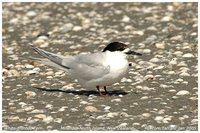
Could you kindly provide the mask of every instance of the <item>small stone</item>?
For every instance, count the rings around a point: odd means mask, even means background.
[[[31,113],[35,114],[40,113],[44,113],[44,110],[40,110],[36,109],[30,112]]]
[[[69,84],[62,87],[63,90],[67,90],[74,89],[73,85],[75,84]]]
[[[48,109],[53,109],[53,105],[49,104],[48,104],[44,107]]]
[[[177,91],[175,89],[171,89],[171,90],[168,91],[174,93]]]
[[[146,75],[144,78],[144,80],[154,80],[155,79],[154,75]]]
[[[172,66],[177,64],[177,58],[172,58],[173,59],[169,62],[169,66],[170,64]]]
[[[157,43],[155,44],[156,48],[163,49],[165,49],[165,43],[163,42],[161,43]]]
[[[183,52],[181,51],[176,51],[172,54],[175,54],[177,56],[182,56],[183,54]]]
[[[119,113],[117,112],[109,112],[106,116],[106,117],[111,118],[112,118],[119,115]]]
[[[167,22],[171,20],[172,18],[169,16],[165,16],[160,20],[163,22]]]
[[[96,117],[96,119],[104,119],[106,117],[103,115]]]
[[[159,67],[155,67],[154,70],[160,70],[164,68],[164,66],[157,66]]]
[[[27,96],[27,98],[31,98],[37,95],[36,94],[36,93],[32,91],[26,91],[25,93]]]
[[[121,102],[121,99],[117,98],[116,99],[112,99],[111,102]]]
[[[127,123],[121,123],[121,124],[116,127],[125,127],[129,124]]]
[[[162,122],[165,123],[169,123],[170,120],[171,122],[171,117],[168,117],[164,118]]]
[[[186,77],[190,76],[190,74],[186,72],[183,72],[178,76],[182,77]]]
[[[159,124],[162,120],[163,122],[164,117],[162,116],[156,116],[154,120],[158,122]]]
[[[42,121],[48,124],[49,123],[53,121],[53,117],[51,116],[49,116],[45,118],[44,117]]]
[[[133,33],[133,35],[137,35],[141,36],[145,34],[144,33],[143,31],[133,31],[132,35]]]
[[[122,22],[129,22],[130,20],[131,19],[127,16],[123,16]]]
[[[142,116],[146,118],[150,117],[152,115],[149,113],[143,113]]]
[[[9,23],[14,24],[18,24],[19,20],[18,18],[12,18],[9,22]]]
[[[108,110],[112,107],[108,106],[107,106],[103,109],[106,110]]]
[[[33,17],[37,15],[38,14],[34,11],[30,11],[25,14],[29,17]]]
[[[182,56],[182,57],[187,58],[193,58],[194,56],[194,55],[190,53],[187,53]]]
[[[178,92],[175,94],[181,96],[185,95],[189,95],[190,93],[190,92],[186,90],[182,90]]]
[[[75,108],[73,108],[69,109],[73,112],[77,112],[79,110]]]
[[[69,107],[66,106],[61,107],[58,111],[61,112],[65,111],[65,109]]]
[[[17,116],[11,116],[8,118],[10,122],[15,122],[19,121],[19,117]]]
[[[156,58],[153,58],[149,60],[150,62],[155,63],[160,62],[160,59],[159,59],[155,57]]]
[[[197,125],[198,123],[198,119],[192,119],[191,124],[193,125]]]
[[[74,26],[72,30],[74,31],[78,31],[82,30],[82,27],[78,26]]]
[[[24,110],[26,111],[30,111],[34,109],[34,106],[27,106],[29,107],[25,107]]]
[[[38,74],[39,72],[38,71],[30,70],[28,71],[27,72],[28,75]]]
[[[25,64],[25,68],[32,69],[30,68],[34,68],[34,66],[29,64]]]
[[[99,111],[96,107],[92,106],[87,106],[83,109],[87,112],[99,112]]]
[[[46,117],[46,115],[42,114],[38,114],[33,117],[35,117],[41,119],[47,118]]]
[[[72,30],[72,29],[74,25],[71,23],[66,23],[68,24],[64,24],[60,29],[62,33],[65,33],[71,30]]]
[[[63,122],[62,121],[62,119],[60,118],[56,118],[54,121],[54,122],[59,123]]]
[[[80,104],[84,104],[84,105],[89,103],[86,101],[81,101]]]
[[[158,37],[156,35],[153,35],[149,36],[147,39],[146,37],[145,43],[148,43],[146,44],[154,42]]]
[[[184,62],[182,61],[178,64],[177,65],[177,66],[182,67],[186,67],[188,65]]]
[[[148,96],[144,96],[139,99],[143,100],[148,99]]]
[[[130,115],[129,114],[125,112],[121,112],[120,115],[124,117],[130,117]]]
[[[148,54],[152,52],[151,51],[150,49],[144,49],[143,52],[144,54]]]
[[[176,36],[175,36],[171,38],[170,39],[170,40],[181,41],[183,40],[183,36],[182,35],[178,35]]]

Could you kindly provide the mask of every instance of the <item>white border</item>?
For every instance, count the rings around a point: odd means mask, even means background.
[[[198,2],[198,0],[2,0],[2,2]]]
[[[115,0],[103,0],[99,1],[95,0],[56,0],[58,1],[54,0],[2,0],[2,1],[0,4],[1,10],[0,8],[1,15],[0,19],[1,29],[1,37],[0,35],[1,41],[1,46],[0,50],[1,56],[0,54],[1,61],[0,63],[1,67],[0,72],[2,77],[2,2],[193,2],[197,2],[199,1],[197,0],[164,0],[166,1],[160,0],[153,0],[155,1],[149,0]],[[2,80],[0,80],[0,88],[1,86],[0,93],[1,104],[0,108],[1,112],[0,110],[0,123],[1,127],[0,131],[5,132],[14,132],[12,131],[2,131]],[[200,28],[199,25],[200,20],[199,17],[200,5],[198,2],[198,34],[199,35]],[[169,131],[172,132],[180,133],[185,132],[199,132],[197,131]],[[156,131],[134,131],[134,133],[149,132],[155,133],[154,132]],[[199,108],[199,97],[198,99],[198,121],[200,117]],[[68,131],[66,132],[73,133],[79,133],[80,131]],[[38,131],[22,131],[25,132],[33,132],[38,133]],[[124,132],[130,132],[128,131],[118,131],[119,133]],[[88,131],[81,131],[83,133],[88,133]],[[198,48],[198,55],[199,55],[200,55],[200,51]],[[199,129],[200,122],[199,120],[198,123],[198,127]],[[170,132],[168,131],[157,131],[160,132]],[[200,79],[198,77],[198,83],[199,83],[200,83]],[[101,131],[91,131],[94,132],[103,132]],[[115,131],[113,131],[106,131],[111,133]],[[200,37],[198,36],[198,40],[199,42]],[[61,132],[59,131],[52,131],[55,132]],[[198,56],[198,61],[200,58],[199,56]],[[200,86],[199,84],[198,84],[198,89]],[[199,69],[199,64],[198,66],[198,71]],[[198,92],[198,97],[199,95],[199,90]],[[47,132],[49,131],[45,131],[43,132]]]

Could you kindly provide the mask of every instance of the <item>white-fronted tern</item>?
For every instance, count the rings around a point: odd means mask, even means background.
[[[30,45],[35,51],[45,58],[32,58],[39,62],[43,64],[57,68],[63,70],[68,73],[70,74],[70,75],[73,79],[77,79],[78,83],[84,87],[96,87],[100,95],[102,95],[101,90],[100,92],[100,87],[104,87],[105,93],[107,93],[106,86],[111,85],[115,83],[120,81],[128,72],[129,68],[129,63],[127,59],[127,55],[143,55],[129,49],[127,45],[123,43],[119,42],[113,42],[111,43],[110,43],[104,48],[102,52],[100,52],[89,54],[81,54],[74,56],[64,56],[56,54],[49,52],[46,51],[34,46],[31,43]]]

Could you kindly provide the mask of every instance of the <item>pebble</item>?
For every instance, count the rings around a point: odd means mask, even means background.
[[[42,119],[46,118],[46,115],[42,114],[38,114],[36,115],[33,116],[40,119]]]
[[[163,119],[163,123],[169,123],[170,120],[171,122],[171,117],[166,117]]]
[[[192,125],[197,125],[198,123],[198,119],[192,119],[191,122]]]
[[[13,18],[8,22],[11,24],[18,24],[19,20],[18,18]]]
[[[66,23],[68,24],[64,24],[60,29],[61,32],[64,33],[65,33],[73,29],[74,25],[71,23]]]
[[[182,57],[187,58],[193,58],[194,56],[194,55],[190,53],[187,53],[182,56]]]
[[[177,66],[182,67],[186,67],[188,65],[183,61],[181,61],[181,62],[177,64]]]
[[[38,14],[34,11],[30,11],[25,14],[29,17],[33,17],[37,15]]]
[[[53,109],[53,105],[49,104],[48,104],[44,107],[48,109]]]
[[[75,108],[71,108],[70,111],[75,112],[77,112],[79,110]]]
[[[54,120],[52,116],[49,116],[45,118],[44,117],[42,121],[48,124],[49,123],[53,121]]]
[[[154,120],[158,122],[156,123],[161,123],[163,121],[164,117],[162,116],[156,116]]]
[[[27,96],[27,98],[31,98],[36,96],[36,93],[32,91],[26,91],[25,93]]]
[[[170,40],[178,41],[182,41],[183,40],[183,36],[181,35],[176,35],[178,36],[171,37]]]
[[[179,96],[188,95],[190,94],[190,92],[186,90],[183,90],[179,91],[175,94]]]
[[[130,117],[130,115],[129,114],[125,112],[121,112],[120,115],[124,117]]]
[[[121,102],[121,99],[119,98],[115,98],[117,99],[112,99],[111,102]]]
[[[174,89],[170,89],[169,92],[175,93],[177,91]]]
[[[62,118],[56,118],[55,117],[54,122],[59,123],[61,123],[63,121]]]
[[[34,68],[34,66],[29,64],[25,64],[25,68],[32,69],[30,68]]]
[[[89,103],[86,101],[82,101],[79,103],[84,105]]]
[[[182,77],[186,77],[190,76],[190,74],[186,72],[183,72],[178,76]]]
[[[159,59],[155,57],[149,60],[149,61],[153,63],[157,63],[160,62],[160,59]]]
[[[144,96],[139,99],[143,100],[148,99],[150,97],[146,96]]]
[[[61,112],[65,111],[67,109],[65,108],[69,108],[66,106],[61,107],[58,111]]]
[[[92,106],[87,106],[83,109],[87,112],[99,112],[99,111],[96,107]]]
[[[146,118],[150,117],[152,115],[149,113],[143,113],[142,116]]]
[[[161,22],[167,22],[172,20],[173,19],[169,16],[164,16],[161,20]]]
[[[127,16],[123,16],[122,22],[129,22],[130,20],[131,19]]]
[[[11,116],[8,118],[10,122],[18,122],[19,120],[19,116]]]
[[[183,54],[183,52],[181,51],[176,51],[172,54],[175,54],[177,56],[182,56]]]
[[[111,108],[110,106],[106,106],[105,108],[104,106],[104,110],[107,111]]]
[[[116,127],[120,127],[118,128],[122,127],[125,127],[129,124],[127,123],[122,123]]]
[[[112,118],[119,115],[119,113],[117,112],[109,112],[106,116],[106,117],[111,118]]]
[[[144,78],[144,80],[154,80],[155,79],[154,75],[146,75]]]
[[[156,48],[161,49],[165,49],[165,43],[161,42],[163,43],[157,43],[155,44]]]
[[[147,54],[151,53],[151,50],[149,49],[144,49],[142,53]]]
[[[72,30],[74,31],[78,31],[82,30],[82,27],[80,26],[74,26]]]
[[[69,84],[62,87],[63,90],[69,90],[74,89],[73,85],[75,84]]]

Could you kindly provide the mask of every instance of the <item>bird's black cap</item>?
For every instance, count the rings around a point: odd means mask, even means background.
[[[117,51],[123,51],[127,48],[129,47],[125,44],[120,42],[112,42],[110,43],[104,48],[103,52],[108,51],[112,52]],[[136,55],[140,55],[141,57],[142,54],[136,52],[131,50],[124,52],[127,54]]]
[[[129,47],[127,45],[120,42],[112,42],[106,46],[103,51],[103,52],[107,51],[107,50],[112,52],[115,51],[122,51],[127,48]]]

